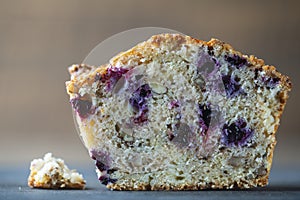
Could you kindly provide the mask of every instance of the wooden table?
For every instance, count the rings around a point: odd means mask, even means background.
[[[286,200],[291,199],[300,199],[300,170],[295,169],[272,168],[269,187],[244,190],[215,190],[193,191],[184,191],[180,192],[168,191],[140,191],[136,192],[128,191],[111,191],[102,186],[97,180],[96,174],[93,170],[93,167],[88,166],[77,170],[82,173],[87,181],[87,188],[84,190],[56,190],[32,189],[28,187],[26,181],[29,171],[28,169],[6,168],[0,169],[0,199],[16,199],[20,200],[25,199],[56,199],[54,200],[67,199],[73,200],[82,199],[87,199],[91,200],[96,199],[104,199],[109,200],[128,199],[132,200],[139,199],[154,199],[159,200],[178,199],[182,200],[186,199],[190,200],[195,199],[218,199],[222,200],[229,199],[236,199],[240,200],[253,199],[262,199],[266,200],[271,199],[282,199]]]

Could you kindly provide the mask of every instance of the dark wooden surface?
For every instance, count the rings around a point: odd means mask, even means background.
[[[215,190],[193,191],[182,191],[178,192],[172,191],[140,191],[136,192],[126,191],[112,191],[108,190],[99,183],[98,183],[97,178],[92,166],[87,166],[78,170],[84,175],[87,182],[87,188],[84,190],[56,190],[32,189],[28,187],[26,181],[29,171],[25,169],[9,168],[4,168],[0,169],[0,199],[16,199],[20,200],[25,199],[56,199],[54,200],[67,199],[73,200],[82,199],[90,199],[88,200],[99,199],[113,200],[124,199],[129,199],[133,200],[138,199],[154,199],[159,200],[178,199],[182,200],[189,199],[187,200],[198,199],[221,199],[219,200],[234,199],[242,200],[251,199],[262,199],[266,200],[271,199],[282,199],[286,200],[291,199],[300,199],[300,172],[296,169],[272,169],[269,187],[262,188],[258,188],[246,190]]]

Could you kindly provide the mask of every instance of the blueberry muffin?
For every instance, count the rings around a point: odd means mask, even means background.
[[[74,65],[69,68],[71,80],[65,83],[81,138],[95,163],[99,181],[108,188],[118,190],[193,190],[213,188],[227,189],[234,188],[248,188],[267,185],[271,167],[273,152],[276,142],[275,134],[292,85],[288,77],[278,72],[274,66],[265,65],[264,61],[253,56],[244,55],[234,49],[229,45],[216,39],[207,42],[178,34],[162,34],[156,35],[132,48],[113,57],[108,64],[100,66],[91,66],[83,64]]]

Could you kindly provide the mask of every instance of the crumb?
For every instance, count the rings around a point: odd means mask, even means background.
[[[84,189],[86,182],[81,174],[80,174],[74,170],[70,170],[63,160],[59,158],[52,157],[52,153],[46,153],[43,159],[35,159],[31,162],[30,169],[30,174],[28,178],[28,186],[34,188],[57,189]]]

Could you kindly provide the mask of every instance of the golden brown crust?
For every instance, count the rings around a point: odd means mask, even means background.
[[[58,183],[53,185],[53,184],[42,182],[37,182],[34,177],[34,175],[37,173],[31,173],[29,177],[27,183],[29,187],[33,188],[50,189],[84,189],[86,184],[85,182],[77,183],[71,183],[65,184],[63,185]]]
[[[246,59],[250,63],[249,67],[262,69],[264,71],[269,75],[280,78],[280,83],[287,91],[291,91],[291,82],[288,76],[286,76],[277,71],[275,67],[269,65],[265,65],[263,60],[259,59],[252,55],[248,56],[241,53],[235,50],[228,44],[221,41],[217,39],[212,39],[208,42],[203,41],[201,40],[195,39],[189,36],[185,36],[178,34],[162,34],[160,35],[156,35],[151,37],[148,41],[141,43],[129,50],[121,53],[112,58],[110,62],[111,65],[118,65],[117,62],[125,62],[134,56],[138,59],[141,59],[139,51],[141,49],[149,49],[154,48],[164,43],[164,45],[171,46],[171,48],[176,48],[176,47],[184,44],[205,45],[209,47],[213,47],[217,56],[224,52],[229,54],[233,54],[238,55]]]
[[[239,182],[234,182],[233,184],[229,185],[225,185],[220,183],[218,184],[211,183],[207,184],[191,184],[171,185],[162,184],[160,185],[153,185],[142,183],[137,184],[134,186],[130,184],[128,185],[121,185],[117,183],[107,185],[108,189],[124,191],[148,190],[159,191],[165,190],[170,191],[184,191],[194,190],[215,189],[244,189],[256,187],[258,186],[263,187],[267,185],[268,183],[268,177],[267,175],[259,178],[254,181],[252,185],[249,185],[249,183]]]
[[[86,84],[92,84],[90,83],[94,82],[95,76],[98,74],[105,74],[108,66],[108,64],[103,65],[98,67],[84,64],[75,64],[69,67],[69,72],[71,76],[71,80],[66,82],[66,86],[67,92],[69,95],[73,95],[78,93],[79,88]]]
[[[196,39],[189,36],[185,36],[178,34],[162,34],[153,36],[147,41],[139,44],[131,49],[125,52],[120,53],[114,57],[110,61],[110,65],[117,66],[121,63],[127,62],[128,60],[139,62],[142,58],[140,51],[142,49],[146,51],[161,45],[162,41],[166,46],[171,45],[171,48],[175,48],[183,44],[206,45],[213,48],[217,56],[224,52],[232,54],[238,55],[246,59],[250,63],[249,67],[256,69],[260,69],[266,72],[266,74],[275,77],[279,78],[284,92],[280,96],[282,102],[286,102],[288,97],[287,93],[291,90],[292,85],[289,77],[284,75],[277,71],[274,66],[265,65],[263,60],[259,59],[252,55],[249,56],[241,54],[240,52],[234,50],[230,45],[223,42],[217,39],[212,39],[208,42]],[[66,82],[68,94],[73,93],[74,87],[74,83],[80,83],[85,84],[78,80],[86,80],[79,77],[84,74],[88,75],[91,71],[94,74],[90,77],[94,77],[98,73],[105,73],[105,70],[108,66],[108,64],[97,67],[84,64],[78,65],[73,65],[69,68],[69,72],[71,76],[71,81]],[[86,79],[91,81],[93,79]]]
[[[53,185],[38,183],[34,183],[34,180],[30,180],[32,181],[28,181],[28,186],[32,188],[49,189],[76,189],[81,190],[85,189],[85,183],[79,184],[71,184],[64,187],[61,187],[61,185]]]

